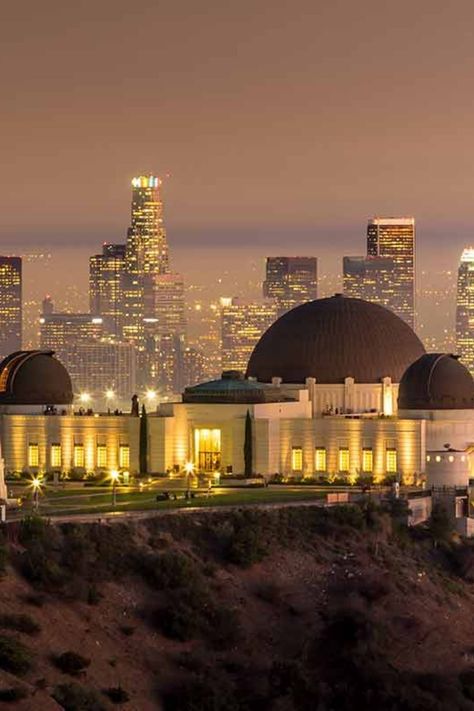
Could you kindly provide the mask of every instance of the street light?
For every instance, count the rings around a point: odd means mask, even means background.
[[[106,399],[110,401],[111,400],[115,397],[115,393],[113,389],[108,389],[107,391],[106,389],[105,395]]]
[[[42,480],[38,477],[33,477],[31,484],[33,491],[33,507],[35,511],[38,511],[39,505],[39,494],[42,484]]]
[[[156,390],[150,389],[148,389],[145,394],[146,398],[150,403],[157,398],[157,394]]]
[[[79,397],[81,403],[85,404],[89,403],[91,399],[91,395],[87,392],[82,392]]]
[[[119,477],[119,473],[117,470],[113,470],[112,472],[111,470],[110,476],[112,483],[112,507],[115,508],[116,506],[116,488]]]
[[[186,490],[186,500],[190,500],[190,484],[191,476],[193,475],[194,471],[194,463],[190,461],[189,461],[185,463],[184,468],[187,477],[186,482],[187,489]]]

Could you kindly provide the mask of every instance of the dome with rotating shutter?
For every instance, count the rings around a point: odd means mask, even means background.
[[[458,356],[451,354],[430,353],[422,356],[409,366],[402,378],[399,387],[398,404],[399,410],[445,410],[474,409],[474,381],[469,371],[459,360]]]
[[[35,351],[18,351],[6,357],[0,364],[0,404],[23,405],[70,405],[73,401],[73,392],[71,380],[67,370],[61,362],[55,358],[53,351],[33,350]]]

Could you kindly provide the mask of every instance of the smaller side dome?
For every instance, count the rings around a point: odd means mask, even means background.
[[[0,404],[19,405],[70,405],[73,400],[73,391],[70,377],[64,365],[54,357],[54,351],[40,351],[19,351],[11,354],[0,363]]]
[[[459,360],[458,356],[451,354],[430,353],[422,356],[409,366],[402,377],[399,387],[398,404],[399,410],[447,410],[474,409],[474,380],[468,370]]]

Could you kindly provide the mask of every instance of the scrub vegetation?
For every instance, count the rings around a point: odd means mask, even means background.
[[[246,509],[165,516],[125,523],[54,525],[35,517],[9,527],[7,543],[3,542],[5,607],[0,616],[0,701],[36,704],[35,708],[96,709],[133,708],[173,711],[268,710],[381,708],[414,710],[474,709],[474,545],[454,536],[443,512],[436,510],[427,527],[409,531],[405,528],[406,506],[395,500],[381,508],[369,499],[358,506]]]

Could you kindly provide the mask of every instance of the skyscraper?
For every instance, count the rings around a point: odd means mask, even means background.
[[[303,303],[317,298],[317,257],[268,257],[266,261],[266,278],[263,284],[263,293],[264,297],[275,299],[279,315]]]
[[[0,355],[1,359],[13,352],[21,349],[22,339],[22,261],[20,257],[0,257]]]
[[[123,317],[123,300],[122,291],[125,261],[126,246],[122,244],[107,244],[103,245],[102,254],[93,255],[89,261],[89,297],[91,313],[98,314],[103,318],[106,332],[114,336],[120,336]]]
[[[160,189],[162,183],[159,177],[151,175],[132,178],[132,187],[131,225],[128,232],[126,252],[126,262],[127,272],[141,277],[145,274],[160,274],[169,272],[169,265],[168,248],[163,220],[163,204]]]
[[[389,307],[413,328],[415,321],[415,219],[411,217],[376,217],[368,221],[367,238],[367,256],[393,259],[393,267],[391,277],[391,284],[392,292]]]
[[[456,346],[457,352],[465,366],[474,374],[474,248],[465,248],[462,254],[458,270],[457,291],[456,316]]]
[[[222,306],[222,368],[226,370],[238,370],[244,372],[253,349],[262,335],[277,318],[277,305],[272,301],[260,303],[240,303],[238,299],[233,298],[230,303]]]
[[[349,297],[358,298],[377,303],[388,308],[392,308],[393,296],[393,288],[392,281],[395,265],[393,259],[374,256],[345,256],[343,260],[343,290],[345,295]]]

